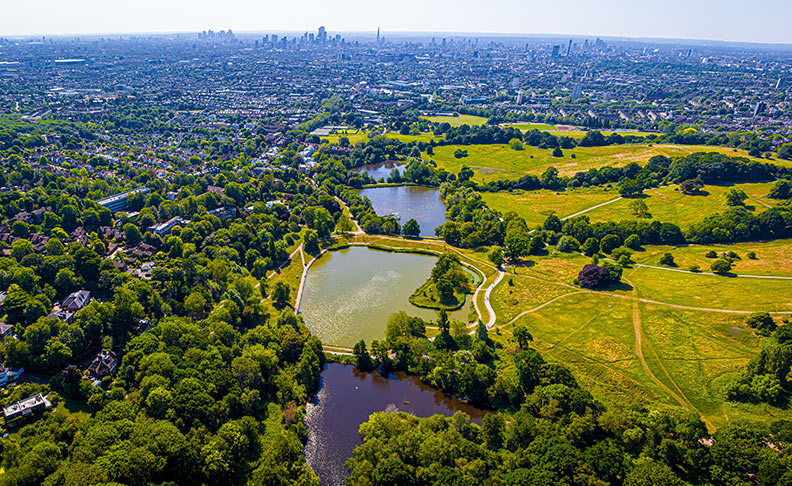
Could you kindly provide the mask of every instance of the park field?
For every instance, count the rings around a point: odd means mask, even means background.
[[[556,131],[556,126],[547,124],[539,123],[511,123],[502,126],[518,129],[522,131],[534,130],[547,131]]]
[[[527,221],[528,226],[542,225],[547,217],[553,214],[561,218],[572,215],[619,197],[618,192],[591,188],[575,188],[560,192],[547,190],[529,191],[518,190],[510,192],[499,192],[495,193],[485,192],[481,193],[483,199],[487,206],[504,214],[512,210]]]
[[[759,213],[778,202],[765,197],[774,183],[765,183],[749,183],[717,186],[709,185],[705,187],[700,195],[685,195],[678,190],[678,185],[657,187],[645,190],[643,198],[626,198],[592,210],[585,214],[593,221],[614,221],[644,219],[677,224],[684,229],[708,215],[725,211],[730,207],[725,204],[725,194],[734,187],[742,190],[750,197],[746,202],[746,208]],[[636,200],[641,200],[645,202],[648,208],[648,214],[642,217],[637,216],[629,206]]]
[[[713,251],[720,255],[727,252],[734,252],[741,258],[732,264],[732,273],[739,275],[762,275],[792,277],[792,239],[763,242],[751,242],[730,244],[694,245],[677,247],[667,246],[647,246],[644,251],[635,253],[632,258],[636,263],[658,266],[661,258],[665,253],[670,253],[674,258],[677,269],[688,270],[691,266],[696,265],[704,272],[708,272],[713,259],[705,256],[709,251]],[[754,252],[756,256],[753,260],[748,257],[748,252]]]
[[[340,138],[345,137],[349,139],[351,145],[353,146],[360,142],[364,142],[368,141],[368,135],[365,131],[361,130],[348,130],[346,131],[342,131],[338,133],[324,136],[320,136],[321,140],[336,145],[339,143]]]
[[[551,134],[558,137],[566,136],[578,140],[583,139],[588,132],[583,130],[546,130]],[[658,133],[638,131],[616,131],[598,130],[605,136],[617,133],[623,136],[629,136],[629,135],[645,137],[651,135],[658,135]]]
[[[428,143],[433,140],[435,141],[442,140],[444,136],[435,136],[431,133],[412,134],[404,135],[397,132],[387,132],[383,135],[389,138],[398,140],[404,143],[417,142],[423,142]]]
[[[434,155],[423,157],[435,160],[438,166],[457,174],[464,165],[475,171],[474,180],[483,183],[495,180],[513,180],[529,174],[538,176],[550,167],[555,167],[561,175],[571,176],[576,173],[606,166],[621,167],[633,162],[643,165],[653,156],[660,155],[671,157],[685,156],[697,152],[717,152],[735,156],[747,156],[746,152],[723,147],[635,144],[598,147],[577,147],[573,149],[565,150],[562,157],[553,157],[550,150],[526,146],[524,150],[514,150],[504,144],[493,144],[489,145],[450,145],[434,147]],[[457,159],[453,153],[458,149],[467,150],[469,156]],[[792,166],[789,161],[784,164]]]
[[[534,263],[527,269],[519,267],[517,275],[508,274],[492,293],[491,301],[498,316],[494,335],[508,346],[512,343],[511,332],[516,324],[527,326],[534,339],[533,345],[547,359],[569,366],[576,379],[600,400],[621,405],[647,404],[656,407],[680,407],[698,412],[712,429],[736,418],[766,420],[792,417],[792,412],[772,407],[726,402],[723,388],[759,351],[762,341],[745,324],[746,313],[730,311],[734,309],[761,310],[770,308],[792,290],[792,281],[785,282],[685,274],[645,268],[625,269],[624,284],[619,288],[598,292],[578,288],[568,284],[571,264],[578,269],[587,260],[571,255],[560,256],[551,254],[544,257],[530,257]],[[764,287],[767,296],[754,298]],[[792,310],[792,303],[775,306]]]
[[[437,123],[448,123],[452,126],[459,126],[467,124],[471,126],[478,125],[482,125],[487,122],[487,118],[473,115],[461,115],[457,116],[423,116],[420,118]]]

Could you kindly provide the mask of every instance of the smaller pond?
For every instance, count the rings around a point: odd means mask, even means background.
[[[487,411],[464,403],[422,383],[417,378],[400,373],[386,377],[376,373],[361,372],[352,366],[337,364],[328,364],[322,373],[319,391],[313,402],[308,404],[305,422],[308,429],[308,439],[305,449],[307,462],[319,476],[323,486],[343,485],[347,470],[344,463],[352,454],[354,448],[363,442],[358,433],[359,425],[367,420],[371,413],[387,410],[407,412],[420,417],[426,417],[437,414],[450,416],[459,410],[469,415],[477,424]]]
[[[381,216],[392,214],[398,215],[400,224],[404,224],[411,219],[415,219],[420,227],[420,236],[434,236],[435,228],[446,222],[446,208],[441,199],[439,189],[419,186],[397,186],[393,187],[373,187],[360,190],[360,195],[370,199],[376,213]]]
[[[386,181],[394,168],[398,169],[402,173],[407,165],[399,161],[386,161],[383,162],[365,165],[358,171],[362,173],[364,172],[376,180],[384,179]]]

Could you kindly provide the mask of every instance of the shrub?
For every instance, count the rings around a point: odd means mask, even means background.
[[[666,266],[672,267],[676,266],[673,255],[669,253],[666,253],[662,256],[660,260],[660,264]]]
[[[695,272],[696,273],[701,272],[700,266],[695,264],[689,267],[689,271],[691,272]]]
[[[717,255],[715,251],[711,250],[705,254],[706,259],[707,258],[717,258]]]
[[[597,239],[593,237],[589,237],[583,244],[581,247],[581,251],[588,256],[592,256],[599,252],[599,243]]]
[[[757,256],[755,252],[751,251],[747,253],[747,258],[752,260],[756,260],[757,258]]]

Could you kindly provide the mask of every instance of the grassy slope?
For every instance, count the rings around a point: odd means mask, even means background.
[[[471,115],[461,115],[457,117],[453,116],[422,116],[421,118],[437,123],[448,123],[452,126],[460,126],[466,124],[471,126],[476,125],[482,125],[487,122],[487,118]]]
[[[465,146],[451,145],[436,147],[433,156],[424,156],[436,161],[439,166],[456,173],[464,166],[471,167],[476,173],[473,178],[479,182],[487,182],[491,180],[516,179],[527,174],[539,175],[551,166],[557,168],[562,175],[573,175],[578,172],[606,166],[621,167],[633,162],[645,164],[653,155],[682,156],[697,152],[718,152],[735,156],[747,156],[746,152],[720,147],[669,145],[648,146],[643,144],[599,147],[580,147],[564,151],[564,157],[553,157],[550,150],[527,146],[523,151],[514,151],[506,145],[475,145]],[[468,151],[468,157],[458,159],[454,157],[454,151],[460,148]],[[790,162],[775,161],[783,165],[792,165]],[[575,154],[576,158],[572,159],[570,154]]]
[[[562,192],[545,190],[533,191],[515,191],[511,193],[502,192],[496,193],[482,193],[483,198],[488,207],[495,209],[503,213],[514,211],[520,216],[524,218],[529,225],[542,224],[551,213],[561,217],[568,216],[613,199],[619,197],[618,192],[596,189],[572,189]]]
[[[725,203],[725,195],[731,188],[736,187],[745,191],[749,198],[746,204],[748,208],[760,212],[778,202],[765,197],[774,183],[749,183],[720,186],[706,186],[702,195],[685,195],[678,191],[677,185],[649,189],[644,192],[645,196],[642,200],[647,204],[652,219],[664,222],[674,223],[685,229],[689,224],[700,220],[706,215],[724,211],[729,208]],[[624,199],[586,213],[592,221],[618,221],[626,219],[640,219],[632,213],[630,207],[631,199]]]

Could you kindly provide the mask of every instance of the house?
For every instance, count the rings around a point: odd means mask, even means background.
[[[26,417],[33,415],[31,414],[42,412],[53,405],[40,393],[33,396],[14,403],[7,407],[4,407],[4,414],[6,422],[11,422]]]
[[[75,312],[81,309],[87,305],[91,300],[90,292],[86,290],[80,290],[73,293],[66,297],[62,303],[61,308],[66,311]]]
[[[24,372],[23,367],[16,371],[14,371],[1,365],[0,366],[0,387],[5,387],[9,382],[14,381]]]
[[[87,369],[91,376],[98,378],[105,376],[115,371],[117,366],[117,357],[114,352],[107,350],[102,350],[94,359],[91,364]]]
[[[14,327],[4,322],[0,322],[0,337],[4,337],[11,334],[13,331]]]

